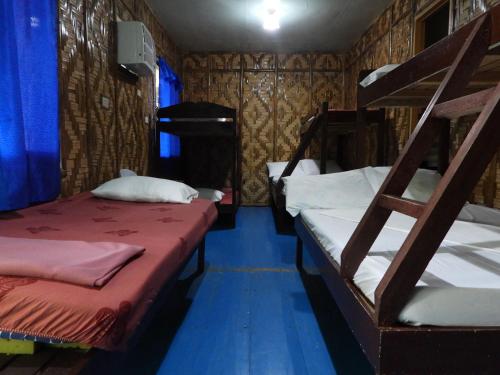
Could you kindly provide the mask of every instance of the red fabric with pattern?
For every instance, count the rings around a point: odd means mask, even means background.
[[[0,235],[16,237],[92,241],[117,241],[143,246],[146,250],[142,256],[127,265],[102,288],[89,288],[55,281],[0,277],[0,330],[8,331],[82,343],[109,350],[122,349],[156,296],[204,236],[217,217],[217,211],[213,203],[206,200],[195,200],[190,204],[139,203],[105,200],[92,197],[88,192],[74,197],[22,210],[16,213],[0,214]]]

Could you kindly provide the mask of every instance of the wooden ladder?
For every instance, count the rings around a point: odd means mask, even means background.
[[[486,14],[477,21],[433,97],[410,138],[346,246],[342,254],[341,273],[345,279],[352,280],[361,263],[384,226],[393,210],[413,217],[417,220],[375,291],[374,319],[382,326],[394,323],[417,283],[473,189],[500,145],[500,84],[493,88],[470,95],[461,97],[473,75],[488,51],[491,28],[490,15]],[[432,145],[432,141],[440,131],[440,126],[449,126],[449,119],[480,112],[479,116],[443,176],[428,202],[424,203],[402,198],[404,192]]]
[[[328,104],[328,103],[323,101],[320,113],[316,114],[309,127],[304,133],[301,138],[298,146],[291,161],[288,163],[279,179],[277,187],[280,192],[284,186],[283,178],[291,175],[298,164],[300,160],[304,158],[305,152],[320,128],[321,130],[321,173],[325,173],[326,169],[327,135]]]

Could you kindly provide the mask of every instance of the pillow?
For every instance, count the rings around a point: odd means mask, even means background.
[[[141,202],[160,202],[183,203],[190,203],[194,198],[198,197],[198,192],[192,188],[182,183],[165,179],[142,176],[131,176],[127,177],[122,177],[111,180],[103,184],[90,192],[97,197],[117,200]]]
[[[427,202],[434,191],[442,176],[437,172],[433,170],[422,169],[418,169],[403,195],[406,198],[422,202]],[[390,166],[384,167],[365,168],[365,173],[374,191],[377,193],[388,174],[391,168]]]
[[[376,70],[371,73],[367,76],[359,83],[362,87],[366,87],[368,86],[377,80],[381,78],[399,66],[401,64],[387,64]]]
[[[318,160],[308,159],[304,159],[299,161],[298,166],[302,171],[305,175],[319,175],[320,173],[320,161]]]
[[[304,209],[326,209],[341,208],[368,207],[375,195],[375,193],[370,184],[364,172],[364,168],[350,171],[321,175],[296,177],[292,176],[284,178],[287,198],[286,201],[286,209],[292,216],[296,216]]]
[[[471,204],[467,202],[462,209],[458,215],[457,220],[473,222],[475,223],[492,225],[496,226],[500,226],[500,210],[475,204]]]
[[[120,172],[120,177],[126,177],[133,176],[137,176],[137,174],[133,171],[129,169],[121,169]]]
[[[196,188],[199,194],[198,193],[198,198],[202,199],[206,199],[214,202],[218,202],[221,201],[225,194],[221,191],[209,188]]]
[[[282,174],[285,168],[288,164],[290,162],[286,161],[282,161],[284,162],[268,162],[266,163],[268,170],[270,179],[271,178],[273,178],[273,180],[277,180]],[[300,160],[298,164],[296,167],[293,171],[291,175],[303,175],[304,173],[303,171],[300,167]]]

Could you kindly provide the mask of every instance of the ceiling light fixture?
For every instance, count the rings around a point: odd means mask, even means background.
[[[280,0],[264,0],[263,5],[264,11],[262,28],[268,31],[274,31],[280,29],[279,16],[280,4]]]

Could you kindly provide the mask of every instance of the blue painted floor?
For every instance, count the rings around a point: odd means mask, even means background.
[[[205,274],[197,278],[188,276],[195,268],[194,263],[188,266],[185,279],[178,282],[173,295],[134,350],[122,355],[101,354],[95,361],[91,372],[95,373],[96,369],[119,374],[206,374],[273,374],[322,374],[363,375],[372,373],[371,369],[326,289],[320,277],[316,275],[301,276],[295,269],[295,237],[276,234],[271,209],[246,207],[239,210],[236,229],[210,232],[207,237],[206,250],[207,268]],[[311,261],[305,258],[306,268],[313,269]]]

